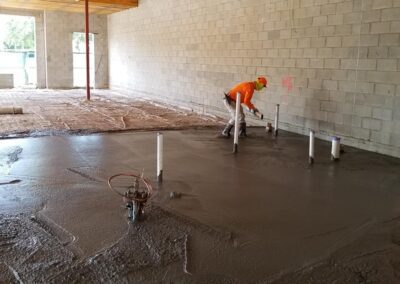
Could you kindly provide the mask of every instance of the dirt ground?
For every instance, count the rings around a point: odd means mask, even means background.
[[[181,109],[168,105],[152,102],[148,100],[134,98],[125,96],[118,92],[107,90],[96,90],[92,92],[91,100],[87,102],[85,91],[77,89],[71,90],[0,90],[0,106],[5,107],[22,107],[24,115],[0,115],[0,137],[17,137],[75,133],[83,134],[88,133],[132,130],[173,129],[201,128],[221,125],[221,120],[215,117],[200,115],[186,109]]]

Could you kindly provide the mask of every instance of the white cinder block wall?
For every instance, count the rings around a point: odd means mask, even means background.
[[[85,19],[83,13],[74,13],[45,11],[44,14],[46,41],[48,88],[73,88],[73,66],[72,43],[72,32],[85,32]],[[103,15],[91,15],[89,19],[90,27],[90,32],[95,34],[95,88],[104,88],[108,87],[108,55],[107,32],[107,17]]]
[[[308,134],[309,129],[315,129],[320,137],[328,139],[331,134],[341,136],[345,144],[400,157],[400,0],[187,0],[141,0],[138,8],[128,10],[108,16],[110,88],[126,90],[133,94],[143,94],[172,103],[191,106],[197,110],[219,114],[223,111],[222,93],[235,83],[244,80],[252,80],[259,75],[267,75],[271,86],[266,93],[255,95],[255,104],[268,118],[273,119],[275,103],[281,104],[281,128],[300,133]],[[293,89],[287,88],[292,78]]]

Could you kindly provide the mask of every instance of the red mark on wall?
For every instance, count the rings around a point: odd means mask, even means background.
[[[293,87],[293,78],[291,76],[287,75],[282,78],[282,86],[286,88],[288,92],[292,91]]]

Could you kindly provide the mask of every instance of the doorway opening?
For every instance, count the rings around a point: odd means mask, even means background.
[[[30,16],[20,16],[0,14],[0,77],[9,78],[13,87],[35,87],[37,83],[37,70],[35,30],[35,18]]]
[[[86,56],[85,37],[85,33],[78,32],[74,32],[72,38],[73,63],[73,87],[86,87]],[[95,78],[94,65],[94,34],[89,32],[89,48],[90,70],[90,86],[94,87]]]

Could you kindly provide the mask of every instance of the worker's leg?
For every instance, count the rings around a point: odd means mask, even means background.
[[[234,125],[235,121],[236,105],[235,101],[231,100],[230,100],[225,97],[223,101],[225,106],[227,109],[229,113],[230,117],[229,124]]]
[[[241,107],[240,105],[239,119],[239,123],[245,123],[245,115],[243,109],[242,105]]]
[[[224,104],[228,111],[230,115],[230,119],[222,132],[222,135],[229,138],[231,130],[233,128],[235,121],[235,107],[236,109],[235,103],[233,100],[229,100],[225,95],[225,97],[223,100]]]
[[[243,111],[243,107],[241,105],[240,109],[239,118],[240,127],[239,130],[239,135],[242,136],[247,136],[246,129],[245,115]]]

